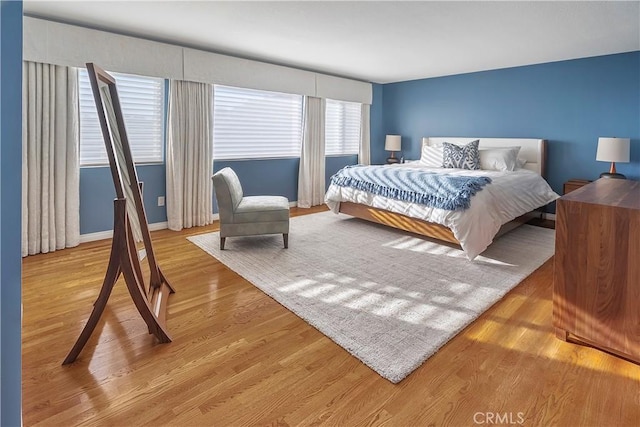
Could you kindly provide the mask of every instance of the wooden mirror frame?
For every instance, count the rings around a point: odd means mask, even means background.
[[[134,303],[147,325],[150,333],[155,335],[161,343],[172,342],[166,329],[165,318],[168,295],[174,291],[157,264],[153,248],[142,197],[142,192],[133,160],[114,78],[99,67],[90,62],[86,64],[116,192],[114,203],[114,232],[109,263],[100,293],[88,321],[72,349],[64,361],[63,365],[74,362],[97,325],[115,283],[122,274]],[[149,280],[145,281],[140,264],[141,253],[147,258],[149,267]],[[143,240],[144,250],[139,252],[136,246],[136,240]]]

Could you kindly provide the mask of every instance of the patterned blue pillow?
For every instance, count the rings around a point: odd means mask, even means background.
[[[443,144],[443,168],[456,168],[461,169],[476,170],[480,169],[480,159],[478,147],[479,143],[478,139],[464,146],[461,146],[445,142]]]

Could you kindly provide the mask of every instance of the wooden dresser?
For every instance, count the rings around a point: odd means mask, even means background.
[[[565,195],[556,202],[556,239],[553,300],[553,321],[557,337],[564,340],[568,339],[594,346],[634,361],[640,364],[640,181],[613,179],[599,179]]]

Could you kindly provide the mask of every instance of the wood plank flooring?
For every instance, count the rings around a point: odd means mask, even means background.
[[[89,243],[50,254],[31,256],[23,260],[23,410],[25,426],[115,425],[120,426],[166,425],[185,426],[291,425],[394,426],[452,425],[605,426],[640,426],[640,366],[591,348],[560,341],[554,335],[551,321],[552,259],[546,263],[398,385],[389,383],[298,317],[185,239],[189,235],[216,230],[216,225],[179,232],[164,230],[152,233],[159,264],[177,291],[170,298],[166,324],[174,340],[171,344],[157,344],[137,312],[122,280],[116,285],[99,326],[74,365],[60,366],[87,319],[104,277],[111,240]],[[293,209],[293,215],[310,211]]]

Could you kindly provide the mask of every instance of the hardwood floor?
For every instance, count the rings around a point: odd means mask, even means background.
[[[177,232],[165,230],[152,233],[159,264],[177,292],[169,298],[167,324],[174,342],[158,345],[137,312],[122,280],[117,284],[98,327],[74,365],[60,366],[88,317],[99,290],[108,261],[110,241],[93,242],[50,254],[31,256],[23,259],[23,408],[25,425],[136,425],[218,426],[237,425],[386,425],[393,426],[448,425],[607,426],[640,425],[640,366],[591,348],[556,340],[551,323],[553,259],[547,262],[398,385],[391,384],[285,308],[186,240],[186,236],[216,230],[216,225]],[[308,210],[292,209],[294,215]]]

